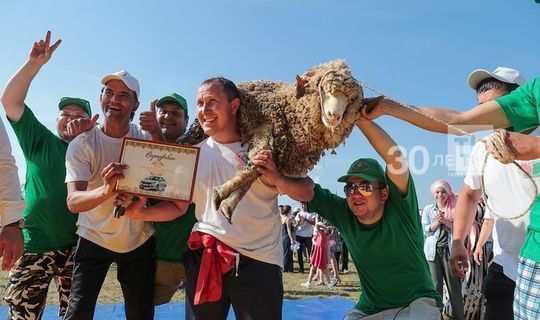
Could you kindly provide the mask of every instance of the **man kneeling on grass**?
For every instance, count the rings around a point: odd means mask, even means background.
[[[377,125],[371,121],[359,120],[357,124],[380,156],[384,159],[387,168],[386,173],[375,159],[360,159],[353,162],[346,175],[339,178],[338,182],[345,182],[344,190],[346,198],[339,197],[317,184],[314,187],[314,195],[312,199],[296,199],[309,201],[308,210],[317,212],[339,229],[352,256],[360,279],[361,291],[359,301],[345,316],[344,320],[361,319],[365,320],[386,319],[440,319],[441,298],[434,288],[423,251],[423,236],[414,184],[402,155],[391,137]]]

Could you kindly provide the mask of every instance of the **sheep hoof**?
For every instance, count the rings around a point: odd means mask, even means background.
[[[214,205],[216,210],[219,210],[221,203],[223,200],[219,191],[218,188],[214,188],[213,193],[213,199]]]
[[[220,208],[222,213],[230,224],[232,224],[232,217],[234,208],[231,208],[225,200],[223,203],[222,201]]]

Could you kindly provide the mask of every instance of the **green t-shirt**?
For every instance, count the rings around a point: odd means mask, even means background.
[[[14,130],[25,157],[26,167],[25,200],[27,206],[22,215],[26,220],[26,225],[23,231],[24,241],[24,251],[28,253],[39,253],[68,248],[76,245],[76,229],[77,215],[70,212],[67,207],[67,190],[65,182],[65,159],[67,144],[38,121],[27,105],[20,120],[16,122],[9,121]]]
[[[507,95],[496,99],[496,100],[501,107],[514,129],[519,132],[539,125],[540,121],[540,77],[526,83]],[[530,223],[525,241],[521,249],[520,255],[525,258],[540,262],[540,197],[538,195],[530,212]],[[535,167],[532,172],[535,177],[540,174],[539,168]]]
[[[314,189],[314,198],[308,205],[309,211],[314,211],[337,227],[341,233],[351,255],[359,276],[361,289],[359,300],[355,307],[365,313],[374,314],[389,309],[407,306],[413,301],[422,297],[427,297],[435,299],[438,306],[442,307],[441,297],[435,290],[423,249],[424,241],[414,184],[410,177],[407,196],[402,197],[395,184],[387,178],[389,182],[390,195],[386,203],[383,216],[379,221],[371,225],[363,225],[358,221],[349,208],[346,199],[333,194],[328,189],[323,189],[317,184]]]
[[[155,240],[155,252],[157,260],[162,260],[170,262],[181,262],[183,254],[188,251],[188,239],[191,233],[193,227],[196,221],[195,214],[195,204],[190,204],[186,213],[182,216],[174,220],[165,222],[154,222],[153,225],[155,230],[154,234]]]

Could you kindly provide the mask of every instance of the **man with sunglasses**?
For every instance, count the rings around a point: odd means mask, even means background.
[[[309,201],[308,207],[311,211],[315,211],[339,229],[352,257],[359,276],[361,288],[359,302],[344,316],[346,320],[359,319],[440,319],[441,298],[434,288],[423,250],[423,236],[414,184],[403,156],[390,136],[372,121],[360,120],[356,123],[386,164],[386,173],[376,160],[367,158],[359,159],[352,163],[346,175],[337,180],[344,183],[345,199],[316,184],[313,199],[299,199]]]
[[[30,84],[43,65],[47,63],[53,53],[60,43],[60,39],[50,46],[50,31],[44,40],[34,43],[28,59],[8,82],[1,99],[9,121],[16,135],[25,157],[27,168],[25,190],[26,209],[23,213],[26,223],[22,220],[16,225],[23,230],[24,242],[24,253],[14,266],[9,274],[9,282],[4,298],[9,308],[9,319],[40,319],[45,307],[48,287],[53,277],[58,289],[59,316],[63,316],[66,310],[72,281],[74,247],[76,243],[76,225],[77,217],[68,210],[66,203],[67,192],[65,182],[65,156],[68,145],[74,137],[68,131],[67,124],[76,119],[89,119],[91,115],[90,103],[84,99],[67,97],[60,100],[56,126],[58,137],[40,122],[25,102]]]

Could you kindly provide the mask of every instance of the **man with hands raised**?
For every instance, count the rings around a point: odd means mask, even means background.
[[[64,183],[65,173],[65,156],[68,145],[75,135],[68,130],[68,124],[78,119],[90,122],[91,109],[88,101],[79,98],[67,97],[61,99],[58,105],[59,110],[56,127],[58,136],[45,127],[35,116],[25,102],[31,82],[40,70],[49,60],[60,44],[60,39],[51,45],[51,34],[48,30],[45,39],[34,43],[28,59],[8,82],[1,99],[10,124],[14,130],[25,157],[27,168],[25,191],[27,206],[22,216],[26,219],[26,227],[20,220],[17,226],[23,230],[24,242],[24,254],[15,264],[9,275],[9,284],[4,298],[9,308],[9,319],[40,319],[45,306],[49,282],[54,278],[59,294],[59,316],[65,313],[70,292],[73,264],[72,260],[77,237],[75,233],[77,216],[70,213],[66,204],[67,191]]]

